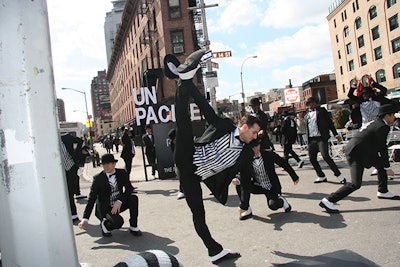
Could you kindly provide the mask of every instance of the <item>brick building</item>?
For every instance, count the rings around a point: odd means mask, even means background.
[[[114,46],[107,73],[107,80],[109,84],[111,108],[113,117],[113,127],[118,127],[126,123],[132,123],[135,119],[135,92],[137,96],[137,100],[141,100],[142,87],[156,88],[157,102],[147,105],[153,105],[155,110],[157,106],[173,104],[176,82],[165,77],[162,71],[164,55],[169,54],[175,54],[181,62],[191,53],[199,48],[198,43],[198,33],[195,28],[195,22],[198,18],[196,12],[188,11],[188,7],[197,5],[195,0],[178,1],[174,0],[144,0],[140,1],[134,0],[126,0],[120,26],[114,41]],[[201,84],[201,77],[197,77]]]

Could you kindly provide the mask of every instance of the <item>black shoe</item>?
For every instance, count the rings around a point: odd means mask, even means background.
[[[327,182],[327,178],[325,177],[319,177],[313,182],[316,183],[320,183]]]
[[[72,219],[73,226],[74,225],[78,225],[80,223],[80,219],[79,218],[76,218]]]
[[[201,49],[194,52],[186,58],[185,62],[179,65],[177,69],[181,80],[190,80],[193,78],[197,71],[200,66],[199,66],[202,56],[205,54],[206,50],[202,49]]]
[[[103,238],[104,237],[111,237],[112,236],[111,232],[104,232],[103,227],[105,227],[103,223],[103,221],[100,225],[101,230]]]
[[[326,199],[323,199],[319,204],[319,206],[325,209],[327,213],[339,213],[339,210],[334,208],[332,203],[328,204],[325,204],[324,201]],[[328,207],[328,205],[332,205],[332,208]]]

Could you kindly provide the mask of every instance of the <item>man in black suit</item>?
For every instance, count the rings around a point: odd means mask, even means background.
[[[293,150],[293,145],[295,142],[297,138],[297,130],[295,121],[291,117],[288,111],[286,109],[283,113],[284,118],[283,121],[281,130],[282,134],[282,139],[281,144],[283,145],[284,151],[284,159],[288,162],[291,154],[296,161],[297,161],[299,169],[300,168],[302,168],[304,164],[304,161],[300,159],[298,155]]]
[[[259,133],[258,136],[261,137],[261,148],[262,150],[266,149],[271,150],[275,150],[274,146],[270,139],[268,135],[269,127],[269,119],[267,115],[261,110],[260,105],[261,107],[261,102],[259,98],[252,98],[250,102],[250,103],[252,110],[251,114],[259,118],[261,124],[260,127],[261,128]]]
[[[168,78],[176,78],[171,72],[180,77],[175,95],[176,131],[175,162],[179,172],[181,184],[184,190],[187,203],[192,212],[195,229],[207,248],[212,263],[218,263],[224,260],[241,257],[239,253],[232,253],[213,239],[206,223],[202,191],[200,182],[204,181],[213,194],[222,204],[226,204],[229,184],[234,176],[240,169],[246,158],[252,159],[253,155],[252,149],[244,145],[257,137],[260,127],[260,121],[253,116],[243,119],[238,127],[229,119],[223,119],[218,117],[203,95],[193,83],[192,78],[200,67],[200,61],[206,50],[198,50],[190,55],[176,70],[170,68],[169,62],[164,62],[166,66],[163,71]],[[192,97],[209,124],[203,135],[194,142],[192,124],[188,110],[189,97]]]
[[[254,157],[251,163],[247,168],[251,168],[249,172],[241,172],[240,177],[232,180],[232,183],[236,185],[237,192],[241,201],[239,209],[239,219],[244,220],[250,218],[252,215],[252,211],[249,205],[249,202],[251,193],[256,194],[263,194],[266,196],[268,205],[271,210],[276,210],[282,207],[286,213],[291,210],[291,206],[285,198],[281,196],[281,185],[275,170],[275,164],[276,164],[283,168],[291,177],[295,185],[299,183],[299,178],[289,163],[273,151],[262,150],[260,147],[261,140],[257,139],[248,144],[253,148],[254,153]]]
[[[149,124],[145,126],[145,128],[146,134],[142,136],[142,140],[145,147],[145,152],[149,166],[150,164],[152,168],[152,174],[153,178],[155,178],[156,164],[156,153],[154,143],[154,136],[152,132],[152,128]]]
[[[121,139],[123,147],[121,153],[121,159],[122,157],[125,163],[125,169],[129,177],[131,172],[132,164],[133,157],[135,156],[135,150],[133,138],[133,128],[132,128],[127,124],[126,124],[124,129],[123,134]]]
[[[351,181],[345,184],[335,192],[330,194],[328,197],[322,199],[319,205],[329,213],[336,213],[340,211],[333,204],[344,198],[361,187],[363,173],[365,168],[369,168],[373,166],[378,170],[378,188],[377,197],[381,199],[393,199],[400,200],[400,196],[394,194],[388,191],[387,181],[389,175],[394,175],[394,173],[390,168],[387,143],[387,138],[391,126],[395,120],[394,114],[400,110],[398,106],[390,104],[381,105],[379,109],[378,117],[364,129],[351,138],[345,149],[347,160],[350,167]]]
[[[101,221],[100,225],[103,236],[107,237],[111,236],[111,232],[112,230],[121,228],[124,222],[122,217],[118,214],[128,209],[130,213],[130,233],[135,236],[139,236],[142,234],[140,230],[137,226],[138,208],[138,197],[132,194],[133,188],[125,170],[115,168],[117,161],[112,154],[104,154],[102,158],[103,171],[94,176],[88,200],[88,202],[83,214],[83,220],[79,223],[79,227],[83,229],[87,226],[89,218],[96,202],[96,208],[95,215]]]
[[[333,122],[325,108],[318,106],[317,101],[314,97],[311,97],[305,102],[309,109],[305,117],[306,125],[306,134],[308,142],[308,150],[310,161],[319,177],[313,182],[316,183],[327,182],[327,179],[318,162],[317,157],[318,152],[320,152],[323,158],[329,166],[340,183],[344,184],[346,181],[344,175],[339,170],[335,163],[329,155],[328,141],[330,137],[330,130],[339,142],[342,140],[335,128]]]
[[[82,147],[83,143],[82,139],[72,135],[68,133],[61,135],[61,153],[67,180],[68,193],[69,199],[72,218],[73,223],[80,222],[77,213],[76,206],[74,198],[74,194],[79,190],[79,178],[78,174],[79,164],[80,160],[86,156],[89,152],[87,147]]]

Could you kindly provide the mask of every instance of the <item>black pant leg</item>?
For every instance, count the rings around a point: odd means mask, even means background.
[[[74,195],[77,190],[77,182],[79,178],[79,177],[77,174],[78,167],[79,166],[75,165],[68,171],[66,171],[66,175],[68,192],[70,207],[71,211],[71,215],[77,215],[77,211],[75,202],[74,197]]]
[[[308,152],[310,161],[312,165],[318,176],[319,177],[324,177],[325,175],[317,159],[317,155],[319,151],[318,141],[316,140],[310,140],[308,146]]]
[[[348,182],[342,186],[335,192],[330,194],[327,198],[330,202],[334,202],[334,203],[344,198],[361,187],[363,173],[365,168],[352,159],[348,159],[348,163],[350,168],[351,182]]]
[[[388,191],[388,177],[385,169],[383,168],[377,168],[378,170],[378,192],[385,193],[389,192]]]
[[[323,158],[329,166],[330,168],[333,172],[335,176],[339,176],[341,173],[333,160],[330,156],[329,154],[329,150],[328,141],[320,140],[318,143],[319,149]]]
[[[129,209],[130,216],[129,223],[130,221],[130,226],[135,227],[137,227],[138,217],[138,207],[139,203],[137,195],[130,195],[127,200],[126,203],[122,203],[121,209],[120,211],[121,213],[126,210]]]
[[[132,159],[134,158],[124,158],[125,165],[125,169],[128,175],[129,177],[130,175],[130,174],[132,166]]]

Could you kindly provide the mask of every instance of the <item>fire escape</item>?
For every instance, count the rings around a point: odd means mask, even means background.
[[[164,92],[162,84],[162,75],[163,76],[160,59],[159,49],[157,40],[159,39],[157,28],[157,24],[155,20],[155,15],[152,10],[151,7],[154,1],[155,0],[141,0],[137,11],[139,16],[140,15],[147,17],[147,23],[139,37],[140,41],[140,45],[144,47],[145,50],[148,47],[150,53],[150,57],[145,59],[141,63],[143,72],[141,82],[142,86],[150,88],[153,86],[160,88],[161,88],[161,99],[165,98],[164,97]],[[161,83],[157,86],[157,80]]]

